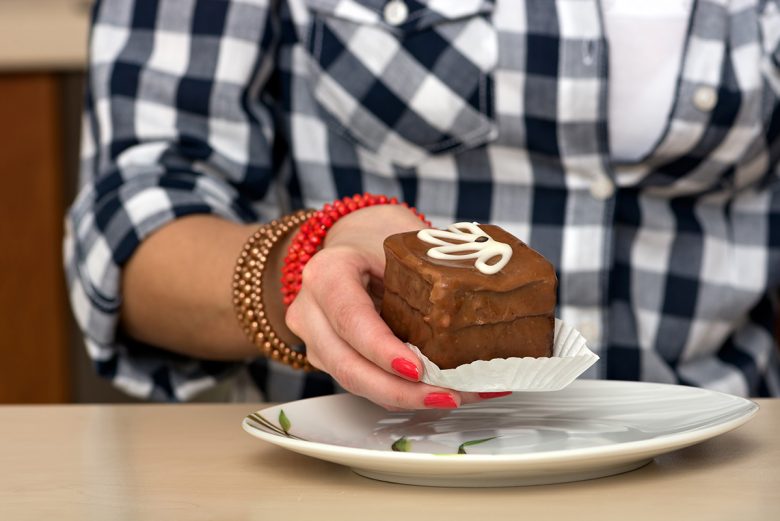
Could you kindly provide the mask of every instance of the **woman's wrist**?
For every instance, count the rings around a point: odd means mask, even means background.
[[[260,226],[248,239],[237,259],[232,284],[233,303],[238,321],[245,335],[264,355],[297,368],[311,369],[304,354],[295,349],[298,341],[285,325],[284,314],[279,287],[279,258],[282,252],[280,243],[302,224],[312,212],[300,211],[293,214]]]
[[[285,318],[286,307],[283,303],[282,282],[282,275],[285,262],[285,257],[293,238],[300,228],[302,223],[291,228],[287,234],[279,240],[268,256],[268,271],[262,282],[266,298],[267,317],[280,338],[290,345],[302,345],[302,340],[292,333],[287,325]]]
[[[390,235],[430,227],[430,223],[422,220],[425,216],[416,212],[411,208],[401,205],[384,205],[364,209],[347,216],[335,223],[326,236],[324,244],[325,247],[341,246],[357,246],[361,249],[370,251],[372,255],[377,255],[384,259],[383,243],[385,238]]]

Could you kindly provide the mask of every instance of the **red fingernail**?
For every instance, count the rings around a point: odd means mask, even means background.
[[[497,398],[505,396],[512,394],[512,392],[510,391],[506,391],[504,392],[482,392],[478,393],[479,397],[483,399],[488,399]]]
[[[419,381],[419,372],[417,366],[412,362],[406,359],[398,357],[394,359],[391,364],[392,369],[401,375],[414,381]]]
[[[454,399],[452,395],[448,393],[429,393],[424,399],[424,404],[426,407],[437,408],[457,408],[458,406]]]

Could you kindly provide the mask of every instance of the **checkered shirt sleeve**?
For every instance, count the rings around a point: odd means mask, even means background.
[[[66,220],[65,260],[73,309],[98,372],[134,396],[168,400],[184,400],[234,371],[236,365],[187,359],[125,337],[116,326],[121,302],[120,278],[121,268],[144,238],[176,218],[195,213],[209,213],[234,221],[249,222],[259,220],[256,202],[262,200],[273,180],[270,138],[274,132],[271,115],[258,103],[250,113],[245,107],[247,97],[261,97],[270,59],[266,1],[221,2],[209,0],[107,0],[96,3],[90,43],[90,69],[83,137],[81,187]]]

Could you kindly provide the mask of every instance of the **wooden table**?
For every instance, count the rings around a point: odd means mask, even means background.
[[[0,406],[0,518],[4,521],[33,519],[74,520],[214,519],[225,520],[391,520],[430,519],[464,520],[529,519],[611,520],[674,519],[740,520],[776,519],[780,510],[780,400],[759,400],[761,411],[744,427],[702,444],[657,458],[648,466],[626,474],[584,482],[520,488],[480,489],[432,488],[382,483],[357,476],[346,468],[291,453],[251,437],[239,428],[243,416],[263,405]]]

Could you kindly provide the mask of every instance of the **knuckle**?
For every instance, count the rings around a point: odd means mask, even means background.
[[[406,410],[402,408],[385,404],[378,404],[382,407],[387,411],[390,412],[402,412]]]
[[[318,355],[317,350],[312,347],[314,346],[307,346],[306,356],[309,363],[314,367],[320,370],[325,370],[322,361]]]
[[[358,394],[359,387],[358,382],[358,377],[355,372],[347,364],[340,364],[334,368],[331,374],[345,390],[354,394]]]
[[[390,392],[390,399],[388,403],[393,406],[398,407],[404,409],[410,409],[417,408],[411,402],[409,394],[402,389],[394,389]]]
[[[329,263],[330,265],[328,252],[322,250],[311,257],[302,270],[302,284],[304,287],[318,281],[327,276],[327,270]]]
[[[333,312],[333,324],[339,335],[343,337],[357,330],[359,326],[359,314],[352,303],[343,303],[334,305]]]
[[[291,304],[287,310],[285,316],[285,321],[290,331],[299,336],[303,325],[300,299],[295,299]]]

